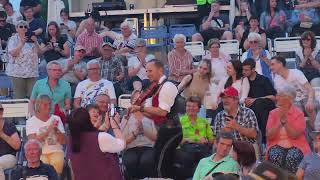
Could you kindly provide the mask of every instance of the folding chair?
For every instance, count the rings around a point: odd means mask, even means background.
[[[146,39],[148,43],[147,42],[147,47],[162,47],[167,44],[166,43],[167,37],[168,37],[167,28],[166,26],[150,26],[146,27],[142,27],[141,30],[141,38]]]
[[[12,97],[12,85],[10,79],[4,72],[0,72],[0,88],[3,89],[4,89],[8,92],[5,95],[1,96],[0,95],[0,99],[6,99]]]
[[[297,69],[296,59],[294,58],[286,58],[286,67],[289,69]]]
[[[239,41],[237,40],[220,40],[220,50],[225,53],[228,54],[233,57],[234,56],[236,56],[238,60],[240,60],[241,50],[239,47]]]
[[[187,42],[185,46],[185,49],[189,51],[192,55],[194,57],[194,61],[193,63],[194,65],[198,65],[199,63],[199,61],[195,60],[195,58],[201,56],[201,57],[205,55],[205,52],[203,42],[199,41],[195,41],[197,42]]]
[[[295,60],[295,52],[299,49],[301,48],[300,45],[299,41],[300,37],[288,37],[284,38],[278,38],[274,39],[274,55],[280,55],[286,59],[287,63],[287,67],[290,69],[296,69],[297,66]]]
[[[175,25],[170,25],[169,30],[169,38],[172,39],[173,39],[176,34],[182,34],[186,36],[187,38],[191,38],[194,33],[195,35],[196,31],[196,26],[193,24],[173,24]]]
[[[116,33],[121,34],[121,29],[119,28],[113,28],[110,30]]]
[[[24,120],[23,124],[25,124],[25,120],[29,118],[29,113],[28,109],[29,99],[9,99],[5,100],[0,100],[0,102],[2,105],[4,109],[3,117],[6,118],[23,118]]]

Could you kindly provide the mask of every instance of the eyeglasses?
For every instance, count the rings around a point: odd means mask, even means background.
[[[56,71],[62,71],[62,69],[49,69],[47,70]]]
[[[21,26],[23,25],[17,27],[21,28],[20,29],[24,28],[25,29],[29,28],[26,26]]]
[[[226,175],[230,175],[233,176],[238,179],[240,176],[239,175],[234,173],[230,173],[216,172],[217,173],[213,173],[212,176],[214,178],[218,176]]]
[[[0,20],[0,22],[7,22],[5,21],[7,20],[4,19]]]
[[[256,44],[260,41],[249,41],[250,44]]]

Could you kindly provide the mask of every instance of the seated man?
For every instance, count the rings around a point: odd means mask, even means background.
[[[250,85],[250,90],[248,96],[245,100],[245,104],[246,106],[254,111],[258,121],[259,129],[261,130],[262,138],[262,142],[264,143],[266,142],[265,135],[266,131],[265,131],[268,118],[269,114],[269,112],[275,108],[275,102],[274,104],[276,92],[272,84],[268,78],[262,75],[258,74],[255,70],[256,65],[256,61],[251,58],[247,58],[243,63],[243,75],[248,78]]]
[[[73,58],[62,60],[62,62],[60,61],[62,65],[62,79],[68,82],[70,82],[69,83],[71,87],[71,93],[73,96],[77,85],[80,81],[84,80],[87,74],[86,64],[87,63],[83,61],[84,55],[85,57],[86,50],[83,46],[77,45],[74,50],[74,54]]]
[[[97,59],[99,61],[101,68],[101,77],[112,82],[115,88],[115,92],[117,97],[119,97],[122,93],[122,84],[124,87],[124,79],[125,75],[124,72],[124,68],[119,57],[114,55],[114,47],[111,43],[107,42],[109,43],[103,43],[101,49],[100,48],[101,57]]]
[[[316,116],[315,104],[314,99],[315,101],[315,92],[303,73],[300,70],[296,69],[287,69],[286,66],[286,62],[285,58],[278,56],[276,56],[271,59],[271,69],[275,74],[274,81],[274,85],[276,90],[285,85],[288,84],[296,88],[297,94],[295,100],[295,105],[297,106],[304,112],[308,115],[309,119],[309,126],[314,127],[315,120]]]
[[[210,39],[215,38],[227,40],[232,40],[233,36],[232,32],[228,31],[229,29],[229,19],[227,15],[220,14],[220,1],[216,1],[211,4],[211,10],[208,17],[203,23],[201,26],[203,30],[199,33],[194,34],[192,37],[192,41],[201,41],[205,43],[206,44]]]
[[[218,172],[227,173],[232,173],[236,174],[238,171],[238,166],[237,162],[232,159],[229,155],[233,142],[233,137],[232,133],[228,132],[220,132],[217,137],[216,140],[216,153],[208,157],[201,159],[199,163],[193,176],[193,180],[202,180],[206,177],[211,177],[213,173],[220,173]]]
[[[76,46],[80,46],[78,45],[85,47],[86,51],[85,58],[87,61],[99,57],[99,50],[101,46],[103,43],[103,37],[102,37],[97,33],[95,31],[95,20],[91,17],[89,17],[89,18],[85,20],[85,28],[86,30],[84,31],[77,37]]]
[[[116,97],[114,88],[113,84],[109,81],[105,79],[102,79],[100,74],[101,70],[100,64],[98,60],[92,60],[87,63],[88,79],[81,81],[77,86],[74,97],[74,108],[85,107],[89,104],[90,104],[94,103],[94,99],[97,95],[101,94],[105,94],[109,96],[110,98],[110,103],[115,104],[116,104]]]
[[[16,151],[19,150],[21,143],[17,130],[14,124],[9,121],[4,121],[3,116],[4,109],[0,103],[0,180],[4,180],[5,178],[4,170],[15,167],[17,161],[16,156]]]
[[[220,96],[222,99],[224,110],[218,113],[216,117],[214,128],[214,133],[218,134],[222,131],[232,132],[234,134],[235,140],[240,141],[246,141],[252,143],[256,143],[257,132],[259,131],[256,117],[254,113],[251,109],[245,107],[241,107],[239,103],[239,93],[234,87],[230,86],[231,87],[226,88]]]
[[[14,25],[6,22],[7,16],[7,15],[4,11],[0,11],[0,35],[1,45],[2,49],[5,49],[7,45],[8,40],[15,32],[16,34],[16,30]]]
[[[42,153],[41,151],[42,147],[41,143],[38,140],[34,139],[30,139],[32,140],[28,140],[24,146],[25,155],[27,162],[26,166],[18,168],[12,173],[13,175],[11,179],[13,180],[28,179],[43,179],[54,180],[58,180],[58,176],[56,172],[52,166],[44,163],[40,161],[40,157]]]
[[[20,5],[20,12],[23,13],[25,7],[32,7],[34,13],[34,17],[38,18],[42,17],[40,15],[42,9],[42,5],[40,0],[21,0]]]
[[[39,95],[44,94],[49,96],[51,100],[51,113],[53,113],[56,107],[59,107],[59,111],[68,112],[71,108],[71,89],[69,83],[61,79],[61,76],[62,68],[59,62],[55,61],[52,61],[47,64],[47,69],[48,77],[43,79],[38,80],[33,87],[29,104],[29,112],[31,116],[35,114],[35,103],[36,99]]]
[[[41,157],[41,161],[48,164],[52,165],[55,169],[58,174],[62,173],[64,161],[64,154],[62,145],[66,142],[65,136],[65,132],[64,127],[61,120],[58,116],[54,115],[50,115],[50,108],[51,100],[48,95],[41,95],[36,99],[35,106],[35,111],[36,111],[35,115],[28,119],[26,123],[26,134],[28,137],[28,139],[37,139],[43,144]]]

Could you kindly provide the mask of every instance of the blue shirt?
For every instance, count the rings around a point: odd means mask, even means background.
[[[54,89],[51,89],[51,88],[48,83],[48,78],[43,78],[45,79],[38,80],[35,84],[32,91],[31,98],[31,99],[35,100],[38,96],[43,94],[48,95],[51,99],[51,112],[53,112],[55,103],[56,104],[60,104],[59,105],[60,108],[64,108],[64,103],[66,99],[71,99],[71,88],[69,83],[65,81],[60,79]]]
[[[303,160],[301,162],[299,166],[303,171],[304,169],[304,180],[319,180],[320,178],[320,155],[316,153],[312,153],[310,154],[305,156]]]

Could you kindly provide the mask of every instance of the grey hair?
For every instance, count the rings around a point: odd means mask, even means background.
[[[61,64],[59,64],[61,63],[56,60],[52,60],[54,61],[51,61],[47,64],[46,69],[48,70],[51,65],[58,65],[62,68]]]
[[[28,22],[23,20],[19,20],[16,24],[15,28],[16,27],[17,27],[21,25],[27,26],[29,29],[29,23]]]
[[[248,41],[251,41],[258,40],[260,43],[262,39],[260,34],[254,32],[250,32],[252,33],[249,33],[248,37]]]
[[[98,60],[94,59],[92,60],[90,60],[87,64],[87,69],[89,69],[89,65],[94,65],[95,64],[99,65],[99,69],[100,68],[100,64]]]
[[[292,97],[292,99],[295,99],[296,95],[296,90],[292,85],[288,84],[284,84],[284,85],[280,87],[277,89],[277,93],[280,94],[280,93],[288,96]]]
[[[24,145],[24,150],[26,151],[27,146],[30,144],[37,144],[39,148],[40,152],[42,149],[42,144],[40,143],[41,142],[36,139],[29,139]]]
[[[133,29],[132,24],[127,21],[125,21],[120,24],[120,28],[122,28],[126,26],[130,29],[131,32]]]
[[[173,39],[173,42],[176,43],[176,40],[179,39],[183,39],[184,43],[186,42],[186,36],[182,34],[176,34]]]
[[[137,38],[135,42],[135,46],[140,45],[146,46],[146,42],[145,39],[139,38]]]
[[[51,99],[48,95],[44,94],[40,94],[36,99],[35,104],[35,112],[39,112],[40,110],[40,104],[44,101],[51,101]]]

